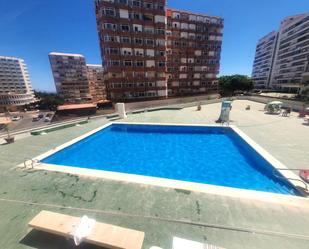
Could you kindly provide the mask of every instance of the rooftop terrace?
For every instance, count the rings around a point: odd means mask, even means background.
[[[38,232],[28,233],[27,223],[42,209],[78,216],[86,214],[100,221],[144,231],[146,233],[143,249],[156,245],[167,249],[171,248],[172,237],[177,236],[202,242],[206,241],[229,249],[277,249],[288,248],[307,249],[309,242],[309,205],[297,206],[270,203],[241,198],[236,198],[165,188],[76,176],[68,174],[35,170],[24,170],[13,168],[28,158],[32,158],[100,126],[110,121],[105,118],[100,118],[83,125],[57,131],[40,136],[23,136],[13,144],[0,146],[0,235],[0,248],[45,248],[72,248],[71,242]],[[262,104],[245,101],[234,101],[231,118],[234,124],[289,168],[309,168],[309,127],[303,124],[303,120],[297,118],[297,114],[293,112],[290,118],[264,114]],[[213,124],[220,112],[220,104],[202,105],[202,111],[197,112],[195,107],[178,110],[162,110],[131,115],[124,121],[131,122]],[[244,110],[248,104],[252,105],[250,111]],[[95,248],[84,246],[83,248]]]

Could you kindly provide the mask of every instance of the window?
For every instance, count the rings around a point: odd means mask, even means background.
[[[103,15],[110,16],[115,16],[115,9],[113,8],[106,8],[104,9],[103,10]]]
[[[121,30],[124,31],[130,31],[130,26],[127,24],[121,24]]]
[[[164,11],[165,9],[164,5],[160,4],[158,4],[157,7],[158,10]]]
[[[153,15],[148,14],[144,14],[143,16],[143,20],[146,21],[153,21],[154,19]]]
[[[116,60],[112,60],[107,63],[109,66],[119,66],[120,65],[120,61]]]
[[[158,56],[165,56],[165,51],[158,51]]]
[[[156,45],[161,46],[165,46],[165,40],[157,39],[156,41]]]
[[[134,24],[133,25],[133,30],[136,32],[142,32],[143,28],[142,25]]]
[[[156,23],[165,23],[166,21],[166,17],[165,16],[157,15],[156,15],[154,19]]]
[[[139,13],[130,13],[129,17],[130,15],[130,19],[141,20],[142,19],[142,15]]]
[[[134,52],[135,50],[135,55],[138,56],[143,56],[144,54],[144,50],[142,49],[135,49]]]
[[[154,50],[152,49],[147,49],[146,51],[146,55],[149,56],[153,57],[154,55]]]
[[[121,42],[123,43],[130,44],[131,42],[131,41],[130,37],[121,37]]]
[[[119,9],[119,14],[120,18],[123,18],[128,19],[129,18],[129,14],[128,10],[123,9]]]
[[[115,55],[119,54],[119,49],[117,48],[106,48],[106,53],[109,54]]]
[[[146,39],[145,42],[146,40],[146,45],[154,45],[154,40],[152,39]]]
[[[165,35],[165,30],[163,29],[157,29],[157,34],[160,34]]]
[[[180,19],[180,13],[178,13],[174,12],[172,15],[173,18],[176,19]]]
[[[104,41],[107,42],[119,42],[119,37],[117,36],[113,36],[105,35],[104,37]]]
[[[122,55],[132,55],[132,49],[130,48],[122,48],[121,47]]]
[[[121,4],[123,4],[127,5],[128,1],[127,3],[127,0],[119,0],[120,5]]]
[[[146,9],[152,9],[153,8],[153,4],[149,2],[145,2],[144,5]]]
[[[144,67],[144,61],[136,61],[136,64],[134,64],[138,67]]]
[[[167,62],[161,61],[158,63],[159,68],[160,67],[165,67],[166,63]]]
[[[124,62],[124,66],[132,66],[132,61],[130,60],[125,60]]]
[[[135,38],[134,41],[135,44],[142,45],[143,44],[143,40],[140,38]]]
[[[141,2],[137,0],[133,0],[132,5],[134,7],[141,7]]]
[[[105,29],[112,30],[116,30],[117,27],[116,24],[106,23],[104,23],[103,28]]]
[[[154,28],[152,27],[145,27],[144,30],[146,33],[154,33]]]

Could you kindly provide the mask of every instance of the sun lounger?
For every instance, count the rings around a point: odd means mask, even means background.
[[[106,248],[119,249],[141,249],[143,243],[144,237],[144,232],[134,230],[112,225],[103,223],[96,222],[93,227],[89,235],[82,240],[86,243],[92,244]],[[31,220],[28,225],[34,229],[42,231],[69,238],[73,238],[76,227],[80,222],[81,218],[56,213],[47,211],[41,211],[38,215]]]

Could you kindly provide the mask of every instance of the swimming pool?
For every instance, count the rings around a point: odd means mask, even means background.
[[[114,123],[75,143],[47,157],[40,161],[46,164],[101,170],[176,180],[244,189],[291,195],[299,195],[298,191],[286,179],[276,177],[281,175],[272,166],[232,129],[227,127],[160,125],[120,124]]]

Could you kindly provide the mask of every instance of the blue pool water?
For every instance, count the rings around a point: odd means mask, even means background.
[[[114,124],[60,151],[43,160],[44,163],[101,170],[149,176],[216,185],[292,195],[298,195],[297,191],[286,181],[275,176],[273,167],[265,160],[238,135],[231,128],[211,127],[138,125]]]

